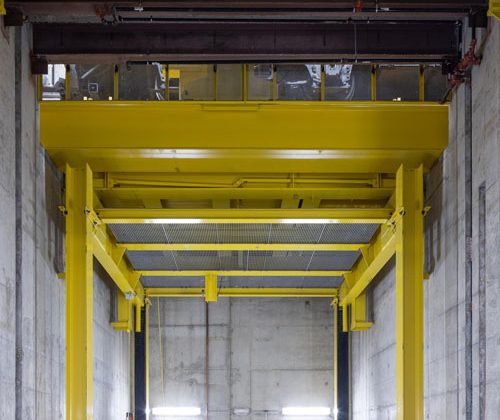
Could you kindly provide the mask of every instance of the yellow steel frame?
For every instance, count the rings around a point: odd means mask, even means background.
[[[205,223],[259,224],[294,223],[358,223],[362,224],[371,223],[378,224],[387,222],[391,216],[392,210],[385,208],[375,208],[371,209],[359,208],[315,209],[240,209],[234,208],[224,209],[129,209],[104,208],[96,210],[100,218],[105,224],[159,223],[163,224],[194,223],[198,224]]]
[[[428,168],[447,145],[448,106],[430,103],[358,102],[339,103],[331,102],[186,102],[54,101],[40,103],[41,123],[41,141],[58,165],[69,163],[75,166],[89,163],[94,171],[105,172],[236,173],[240,172],[257,173],[354,172],[394,173],[402,162],[415,166],[422,163]],[[83,125],[82,116],[93,123]]]
[[[263,297],[286,298],[298,297],[301,298],[325,298],[337,296],[337,288],[243,288],[219,288],[215,290],[215,297],[212,291],[207,286],[204,288],[146,288],[145,292],[148,297],[204,297],[208,301],[215,301],[219,297]]]
[[[5,1],[4,0],[0,0],[0,15],[5,15],[6,13],[5,5]]]
[[[226,277],[329,277],[337,277],[345,275],[349,271],[317,270],[274,270],[270,271],[248,270],[220,270],[216,272],[217,276]],[[142,276],[173,277],[205,277],[207,271],[195,270],[141,270],[136,272]]]
[[[500,1],[496,0],[490,0],[489,2],[489,6],[488,15],[490,16],[494,16],[495,18],[500,20]]]
[[[94,256],[110,275],[118,289],[118,317],[113,327],[131,332],[135,307],[136,327],[140,326],[141,307],[149,297],[194,296],[213,302],[222,297],[326,297],[335,299],[335,308],[343,307],[343,330],[362,331],[371,326],[366,298],[371,282],[391,258],[396,259],[396,312],[397,420],[422,418],[423,267],[422,224],[423,210],[422,165],[428,168],[447,145],[447,107],[422,103],[404,104],[369,102],[352,104],[316,103],[212,103],[154,103],[109,101],[100,103],[41,103],[41,141],[59,165],[66,165],[67,189],[66,205],[67,221],[67,419],[92,419],[92,266]],[[117,244],[106,226],[113,223],[292,223],[373,223],[382,225],[370,244],[209,244]],[[197,270],[134,271],[124,256],[127,250],[167,251],[198,250],[234,251],[243,250],[288,251],[361,251],[361,257],[350,271],[250,271],[240,270],[209,272]],[[220,288],[217,276],[331,276],[343,276],[341,288]],[[142,288],[141,276],[188,277],[205,277],[204,288]],[[176,201],[172,206],[164,204],[169,199]],[[210,202],[192,204],[196,199]]]
[[[275,243],[271,244],[255,243],[226,243],[222,244],[212,243],[146,243],[120,243],[117,247],[122,247],[130,251],[357,251],[368,245],[366,244],[342,243],[336,244],[300,243]]]
[[[92,173],[88,167],[77,169],[66,167],[66,210],[67,214],[66,227],[66,339],[67,346],[66,357],[66,418],[73,420],[92,419],[92,387],[93,383],[92,368],[93,364],[92,341],[93,301],[93,268],[92,237],[93,221],[88,217],[93,206]]]

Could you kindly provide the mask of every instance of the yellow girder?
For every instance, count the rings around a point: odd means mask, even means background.
[[[394,173],[401,162],[417,165],[423,162],[428,168],[447,146],[448,106],[433,103],[355,102],[180,102],[62,101],[41,103],[41,141],[56,163],[90,164],[94,171],[211,173],[222,172],[274,173],[323,172],[379,172]]]
[[[271,270],[262,271],[256,270],[219,270],[216,272],[218,276],[233,277],[324,277],[338,277],[350,272],[348,271],[318,270],[293,270]],[[142,276],[171,277],[205,277],[207,271],[203,270],[141,270],[136,272]]]
[[[348,243],[334,244],[300,243],[275,243],[271,244],[263,243],[225,243],[223,244],[211,243],[148,243],[120,243],[117,247],[122,247],[130,251],[357,251],[369,244],[352,244]]]
[[[363,208],[313,209],[201,209],[122,209],[106,208],[96,210],[100,218],[104,223],[111,224],[156,223],[241,223],[246,224],[287,223],[291,224],[298,223],[371,223],[378,224],[387,222],[390,218],[392,213],[391,209],[383,208],[375,208],[371,209]]]
[[[286,298],[300,297],[307,298],[322,298],[335,297],[337,294],[337,288],[219,288],[217,292],[217,297],[263,297]],[[147,297],[201,297],[205,296],[205,290],[202,288],[146,288],[145,290]]]

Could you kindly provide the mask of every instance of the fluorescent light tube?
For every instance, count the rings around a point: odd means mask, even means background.
[[[287,416],[328,416],[332,413],[329,407],[282,407],[282,415]]]
[[[198,407],[154,407],[152,410],[152,415],[155,416],[199,416],[201,413],[201,409]]]

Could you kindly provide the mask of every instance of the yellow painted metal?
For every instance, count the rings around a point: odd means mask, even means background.
[[[135,308],[135,332],[141,332],[142,324],[141,310],[141,306],[140,305],[136,305]]]
[[[396,392],[397,420],[420,420],[424,418],[423,407],[423,317],[424,306],[423,295],[423,268],[424,264],[423,227],[423,168],[409,169],[402,166],[397,173],[396,206],[405,210],[400,219],[396,221]]]
[[[307,271],[293,270],[269,270],[265,271],[255,270],[221,270],[217,271],[217,276],[234,277],[341,277],[350,271],[309,270]],[[202,270],[142,270],[137,272],[140,276],[157,277],[204,277],[206,272]]]
[[[5,5],[5,1],[4,0],[0,0],[0,15],[5,15],[6,13]]]
[[[149,320],[150,316],[150,311],[151,303],[148,298],[145,303],[145,343],[144,341],[145,349],[145,385],[146,407],[146,411],[148,414],[150,409],[149,405],[150,397],[149,399],[150,391],[150,385],[149,364],[150,360],[149,355],[149,348],[150,332],[149,334],[150,322]],[[161,365],[163,368],[163,360]],[[161,335],[158,336],[161,338]],[[164,395],[164,393],[161,394]],[[148,418],[148,416],[145,417]]]
[[[64,84],[65,92],[65,100],[67,101],[71,100],[71,76],[70,65],[66,65],[65,68],[65,86]]]
[[[497,19],[500,20],[500,1],[498,0],[489,0],[489,7],[488,14],[489,16],[493,16]]]
[[[372,63],[371,70],[371,100],[376,102],[377,98],[377,65],[373,64]]]
[[[107,232],[106,226],[99,224],[98,218],[92,218],[93,229],[92,234],[93,254],[110,276],[121,292],[125,294],[133,294],[135,304],[141,306],[143,303],[143,288],[140,282],[138,273],[137,275],[128,263],[123,257],[124,253],[124,248],[117,246]]]
[[[43,75],[38,75],[36,76],[37,88],[37,98],[38,102],[41,102],[43,98]]]
[[[183,223],[228,223],[237,224],[286,223],[290,224],[303,223],[385,223],[391,218],[391,209],[383,208],[375,208],[371,209],[363,208],[313,209],[201,209],[121,209],[107,208],[97,210],[102,222],[109,224],[160,223],[165,224],[172,223],[176,224]]]
[[[343,304],[352,304],[355,299],[362,294],[376,275],[384,266],[396,252],[396,234],[392,225],[383,225],[379,233],[371,245],[365,249],[368,255],[367,259],[361,258],[353,268],[351,274],[346,276],[342,288],[343,292],[341,298]]]
[[[447,145],[448,111],[447,106],[433,103],[353,102],[342,103],[330,102],[193,102],[151,101],[147,102],[97,101],[46,101],[41,104],[41,141],[57,164],[88,161],[96,171],[151,172],[283,172],[354,172],[381,172],[394,173],[401,162],[409,164],[421,161],[429,167]]]
[[[218,292],[218,297],[265,297],[288,298],[298,297],[317,298],[325,298],[337,296],[337,288],[220,288]],[[205,292],[204,288],[145,288],[147,297],[203,297]]]
[[[130,332],[132,331],[132,301],[126,298],[126,296],[120,290],[117,294],[117,321],[111,323],[116,330]]]
[[[131,251],[357,251],[368,244],[340,244],[294,243],[278,243],[274,244],[260,243],[226,243],[222,244],[212,243],[175,243],[150,243],[146,244],[142,243],[122,243],[117,245]]]
[[[113,81],[113,99],[116,100],[114,101],[119,100],[119,66],[117,65],[114,66]]]
[[[424,67],[425,66],[421,65],[419,67],[419,101],[424,101],[425,99],[425,82],[424,71]]]
[[[92,333],[93,311],[93,285],[92,222],[88,215],[93,206],[92,173],[89,167],[81,168],[72,168],[67,165],[66,170],[66,327],[66,419],[71,420],[91,420],[93,408],[92,397],[93,375]]]
[[[367,311],[366,293],[364,292],[352,300],[351,307],[351,314],[350,331],[363,331],[371,327],[374,324],[368,320]]]
[[[320,69],[321,75],[320,73],[321,78],[320,83],[320,99],[321,101],[325,101],[326,81],[325,69],[325,65],[323,64],[321,64]]]
[[[216,302],[218,297],[218,290],[217,273],[215,272],[207,272],[205,275],[205,301],[208,302]]]

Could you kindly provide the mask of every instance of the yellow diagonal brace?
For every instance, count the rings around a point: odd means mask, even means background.
[[[93,192],[92,187],[92,173],[89,167],[76,169],[66,166],[66,210],[67,214],[66,223],[66,419],[71,420],[91,420],[93,407],[92,396],[93,375],[92,334],[93,312],[93,283],[92,222],[88,215],[92,205]]]
[[[404,420],[408,419],[417,420],[422,420],[424,416],[423,409],[423,313],[424,309],[423,294],[423,283],[424,279],[423,270],[424,263],[423,228],[423,168],[409,169],[402,167],[397,171],[396,208],[405,208],[404,217],[396,225],[396,388],[397,420]]]
[[[276,270],[270,271],[248,270],[221,270],[217,271],[217,276],[238,277],[340,277],[349,271],[327,271],[329,270],[301,271]],[[165,277],[204,277],[206,272],[202,270],[144,270],[136,272],[142,276]]]
[[[139,280],[139,275],[134,272],[125,259],[122,258],[123,253],[123,249],[117,246],[108,234],[105,226],[101,224],[94,225],[92,238],[93,246],[93,254],[110,276],[122,293],[135,295],[134,300],[135,304],[142,305],[144,295],[142,285]]]
[[[122,243],[117,245],[131,251],[357,251],[368,244],[327,244],[305,243],[277,243],[273,244],[261,243],[227,243],[223,244],[211,243],[150,243],[146,244],[142,243]]]

